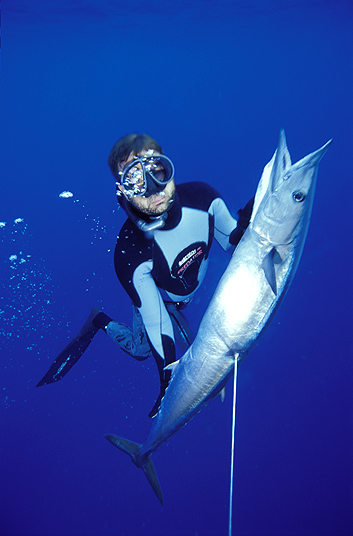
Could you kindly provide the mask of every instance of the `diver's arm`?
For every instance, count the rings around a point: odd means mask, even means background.
[[[230,241],[230,237],[232,233],[237,227],[237,220],[233,218],[228,209],[223,199],[218,197],[212,201],[209,209],[209,213],[213,216],[214,220],[214,237],[224,250],[229,250],[234,244]]]
[[[120,282],[134,304],[139,309],[155,358],[161,360],[167,364],[173,360],[166,348],[174,347],[174,338],[172,324],[160,294],[151,273],[153,267],[152,256],[152,241],[146,240],[144,234],[127,221],[119,234],[115,250],[114,259],[115,270]],[[171,340],[171,344],[165,344],[166,339]]]
[[[146,261],[138,266],[134,272],[132,281],[140,302],[136,304],[140,311],[149,340],[153,348],[155,357],[159,354],[166,364],[170,363],[175,360],[175,349],[173,328],[170,317],[167,311],[159,291],[151,274],[152,266],[152,261]],[[171,351],[173,355],[169,355]]]
[[[250,219],[253,206],[254,198],[251,199],[244,208],[238,211],[238,221],[232,217],[223,199],[219,197],[213,201],[210,207],[210,212],[214,217],[214,235],[216,239],[223,248],[223,249],[228,250],[233,246],[237,246],[249,224]]]
[[[137,231],[127,223],[120,233],[115,250],[114,261],[116,273],[122,285],[130,297],[135,306],[139,309],[147,334],[153,355],[156,361],[160,379],[160,393],[149,415],[151,417],[155,417],[171,375],[170,370],[165,370],[165,366],[175,361],[175,349],[174,334],[171,320],[151,273],[153,267],[152,254],[152,242],[145,240],[143,233]]]
[[[254,202],[254,196],[248,202],[243,209],[238,209],[238,219],[237,226],[232,232],[229,239],[230,242],[233,246],[237,246],[246,230],[249,224],[253,208]]]

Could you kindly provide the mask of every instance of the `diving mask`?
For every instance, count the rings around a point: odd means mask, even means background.
[[[158,154],[154,155],[154,151],[150,148],[143,156],[135,157],[123,170],[119,172],[120,177],[120,182],[116,183],[118,196],[120,194],[119,185],[123,187],[124,192],[128,198],[146,195],[147,197],[162,190],[174,177],[174,166],[170,159],[163,155]]]

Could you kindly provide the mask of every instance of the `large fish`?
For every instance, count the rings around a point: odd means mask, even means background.
[[[292,165],[286,142],[284,131],[282,129],[277,149],[272,159],[265,167],[256,192],[253,211],[249,226],[234,253],[201,322],[197,335],[192,345],[179,361],[168,366],[172,369],[172,377],[149,435],[145,443],[139,444],[114,435],[106,435],[107,439],[118,448],[130,455],[134,464],[143,469],[159,500],[163,503],[162,491],[150,456],[210,401],[221,392],[234,370],[235,363],[244,359],[256,343],[271,321],[292,281],[300,259],[310,221],[319,162],[325,153],[332,140],[319,149]]]

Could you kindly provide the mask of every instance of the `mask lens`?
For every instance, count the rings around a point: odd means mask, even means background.
[[[143,195],[151,189],[151,185],[158,186],[164,186],[174,178],[174,166],[170,159],[162,155],[157,155],[153,156],[153,152],[151,149],[151,153],[147,152],[144,156],[136,158],[120,173],[121,177],[121,181],[120,183],[123,187],[126,194],[130,197]]]
[[[163,183],[168,181],[166,179],[167,175],[167,174],[164,168],[154,171],[153,176],[155,179]]]
[[[156,183],[161,185],[166,184],[173,179],[174,175],[174,167],[172,163],[168,158],[163,155],[159,155],[150,157],[145,160],[145,166],[146,172],[150,174],[152,178]]]
[[[144,172],[143,165],[140,161],[133,161],[122,173],[121,183],[126,193],[131,196],[136,196],[143,195],[146,190],[146,185],[145,176]]]

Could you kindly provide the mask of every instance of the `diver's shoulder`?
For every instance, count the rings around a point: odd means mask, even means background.
[[[204,182],[200,182],[194,181],[192,182],[182,183],[177,185],[176,189],[180,199],[182,206],[186,206],[190,208],[195,208],[207,211],[212,202],[216,199],[220,197],[219,193],[211,186]]]
[[[144,233],[139,229],[136,226],[129,218],[123,224],[117,237],[117,247],[125,251],[127,250],[139,248],[147,249],[150,244],[150,240],[147,240]]]
[[[114,253],[114,264],[116,273],[120,281],[126,289],[129,294],[129,289],[132,283],[132,275],[138,266],[152,259],[152,241],[146,239],[143,232],[138,229],[131,221],[127,220],[122,227],[118,235]]]

